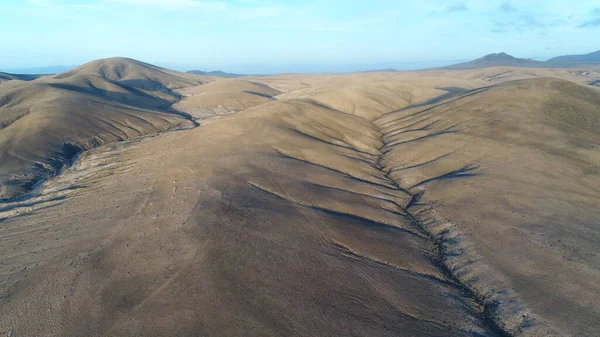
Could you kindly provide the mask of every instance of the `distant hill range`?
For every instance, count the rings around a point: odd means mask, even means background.
[[[471,61],[452,65],[436,69],[453,70],[463,70],[474,69],[503,66],[534,68],[554,68],[569,67],[585,65],[600,65],[600,50],[592,53],[583,55],[579,55],[561,56],[553,58],[547,61],[536,61],[531,59],[517,58],[506,53],[498,53],[490,54],[478,59]]]
[[[595,64],[600,63],[600,50],[598,51],[587,54],[581,55],[573,55],[561,56],[553,58],[547,61],[547,63],[556,64]]]
[[[12,74],[0,72],[0,82],[2,82],[12,80],[30,81],[38,78],[40,76],[38,75],[30,75],[16,74]]]
[[[23,68],[3,69],[3,71],[13,74],[24,74],[43,75],[56,74],[68,71],[76,67],[75,66],[57,65],[55,66],[36,67],[28,68]]]
[[[249,75],[230,73],[228,73],[220,70],[210,71],[190,70],[192,71],[187,71],[188,74],[198,75],[209,76],[224,77],[231,78],[235,78],[247,76]]]
[[[358,73],[369,73],[386,72],[398,72],[398,70],[394,68],[386,68],[384,69],[378,69],[362,71],[355,72]]]
[[[503,53],[498,53],[490,54],[478,59],[471,61],[452,65],[444,67],[441,69],[458,70],[474,69],[483,68],[500,66],[523,67],[537,67],[542,66],[544,62],[535,61],[530,59],[517,58],[502,52]]]
[[[78,152],[106,144],[173,129],[191,127],[195,125],[188,115],[170,108],[172,104],[179,101],[182,96],[177,90],[206,83],[213,80],[206,77],[172,71],[132,59],[122,58],[111,58],[91,62],[66,72],[51,76],[16,75],[1,73],[0,96],[0,200],[16,197],[26,192],[38,181],[53,175]]]

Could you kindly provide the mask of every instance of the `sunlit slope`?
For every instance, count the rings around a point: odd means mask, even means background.
[[[526,68],[504,67],[495,67],[460,71],[444,70],[433,70],[414,73],[416,75],[427,78],[437,77],[440,78],[452,78],[456,80],[461,79],[471,82],[476,82],[481,83],[481,86],[501,83],[511,81],[534,78],[548,77],[567,80],[573,82],[584,85],[589,85],[595,81],[600,80],[600,66],[590,66],[586,67],[556,68]]]
[[[390,111],[436,97],[446,92],[445,88],[474,88],[480,85],[479,82],[465,79],[432,75],[433,76],[424,76],[414,73],[375,73],[371,74],[331,75],[286,75],[262,78],[257,78],[256,81],[266,84],[283,92],[277,99],[305,99],[361,118],[370,121]]]
[[[80,76],[95,76],[128,87],[137,89],[145,93],[168,100],[173,100],[179,95],[173,91],[179,89],[204,83],[211,79],[210,77],[200,76],[169,70],[133,59],[117,57],[93,61],[67,72],[55,76],[55,79],[68,79]]]
[[[52,175],[78,151],[113,142],[192,124],[184,116],[168,111],[170,104],[178,100],[180,95],[174,91],[186,85],[197,85],[203,82],[199,79],[191,80],[191,75],[183,74],[181,78],[152,66],[146,67],[139,62],[125,59],[110,59],[92,62],[70,72],[51,77],[44,77],[31,82],[11,81],[0,87],[0,198],[8,198],[21,194],[38,180]]]
[[[430,237],[415,225],[405,209],[414,198],[385,176],[377,164],[382,135],[376,126],[368,120],[306,100],[298,99],[268,103],[194,129],[148,140],[107,155],[115,167],[94,171],[94,161],[104,162],[102,154],[92,151],[81,160],[88,166],[68,169],[60,189],[48,189],[37,213],[8,218],[3,222],[4,234],[15,234],[4,241],[2,256],[13,256],[1,267],[5,280],[1,305],[0,329],[27,335],[70,336],[155,336],[170,335],[267,336],[455,336],[496,335],[494,324],[483,314],[483,308],[440,264],[438,252]],[[40,249],[45,252],[30,259],[22,258]],[[26,244],[17,244],[24,235],[33,239]],[[32,232],[24,234],[18,229],[28,225]],[[66,198],[64,203],[54,201],[59,194]],[[18,314],[27,306],[27,315]],[[41,209],[49,202],[55,206]]]
[[[549,331],[559,335],[594,335],[600,328],[600,282],[600,230],[600,92],[567,81],[552,79],[533,79],[506,83],[469,92],[440,103],[390,113],[376,121],[386,136],[382,163],[391,178],[413,194],[423,193],[419,202],[431,211],[420,213],[422,221],[433,231],[448,239],[446,248],[449,256],[459,253],[458,258],[449,257],[447,261],[466,283],[480,290],[482,295],[499,304],[498,315],[506,324],[526,327],[533,323],[535,334]],[[422,207],[415,206],[413,211],[416,215]]]
[[[179,91],[186,98],[174,106],[177,110],[185,112],[196,118],[204,118],[235,113],[248,108],[267,103],[275,99],[281,92],[264,84],[249,80],[235,79],[219,79],[215,81],[204,85],[187,88]]]
[[[270,336],[394,336],[593,335],[598,329],[598,219],[599,189],[598,90],[562,80],[546,78],[511,81],[511,76],[537,77],[536,73],[516,73],[490,81],[485,73],[459,72],[340,75],[288,75],[217,81],[204,87],[176,90],[187,97],[180,106],[212,108],[222,99],[244,111],[203,123],[199,128],[101,147],[84,153],[74,166],[41,187],[38,194],[0,205],[0,314],[0,331],[20,335],[75,336],[161,336],[165,335]],[[245,90],[269,95],[248,103]],[[212,101],[193,96],[207,92]]]

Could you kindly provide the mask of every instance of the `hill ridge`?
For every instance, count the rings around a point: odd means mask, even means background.
[[[536,67],[542,65],[544,62],[535,61],[531,59],[517,58],[504,52],[497,53],[492,53],[471,61],[455,64],[440,68],[440,69],[459,70],[475,69],[482,68],[502,66],[525,67]]]
[[[110,143],[181,127],[191,127],[196,124],[188,114],[171,109],[171,105],[183,97],[177,90],[187,87],[197,86],[212,80],[211,78],[175,72],[133,59],[117,57],[92,61],[69,71],[53,76],[48,76],[15,85],[10,84],[0,87],[0,174],[0,199],[12,198],[24,193],[37,181],[54,175],[71,157],[62,150],[66,146],[84,150]],[[14,142],[15,133],[19,135],[19,142]]]

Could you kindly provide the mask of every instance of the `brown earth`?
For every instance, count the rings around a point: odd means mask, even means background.
[[[73,165],[24,196],[0,205],[0,331],[10,336],[469,336],[524,335],[585,336],[600,330],[600,245],[598,204],[600,200],[600,90],[585,85],[592,75],[560,70],[498,68],[475,71],[334,75],[289,75],[235,79],[213,79],[212,83],[172,91],[175,98],[159,97],[161,102],[176,102],[178,93],[186,97],[174,107],[199,119],[200,127],[106,145],[82,153]],[[112,84],[119,81],[111,67],[96,64]],[[121,104],[147,104],[126,99]]]
[[[55,174],[78,152],[98,146],[171,129],[190,127],[194,125],[185,115],[170,110],[170,105],[181,98],[174,90],[189,86],[196,86],[211,79],[171,71],[130,59],[115,58],[92,62],[63,74],[48,76],[27,82],[11,80],[0,85],[0,200],[19,196],[31,188],[36,182]]]

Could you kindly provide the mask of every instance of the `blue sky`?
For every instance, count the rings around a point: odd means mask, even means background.
[[[469,1],[315,0],[86,0],[1,0],[0,5],[1,19],[0,70],[6,70],[55,65],[78,65],[94,59],[116,56],[130,57],[180,70],[195,69],[221,69],[226,71],[252,73],[294,72],[336,72],[391,67],[403,69],[424,67],[479,57],[489,53],[503,51],[518,57],[546,58],[562,54],[585,53],[600,49],[600,0],[568,0],[494,1],[473,0]]]

